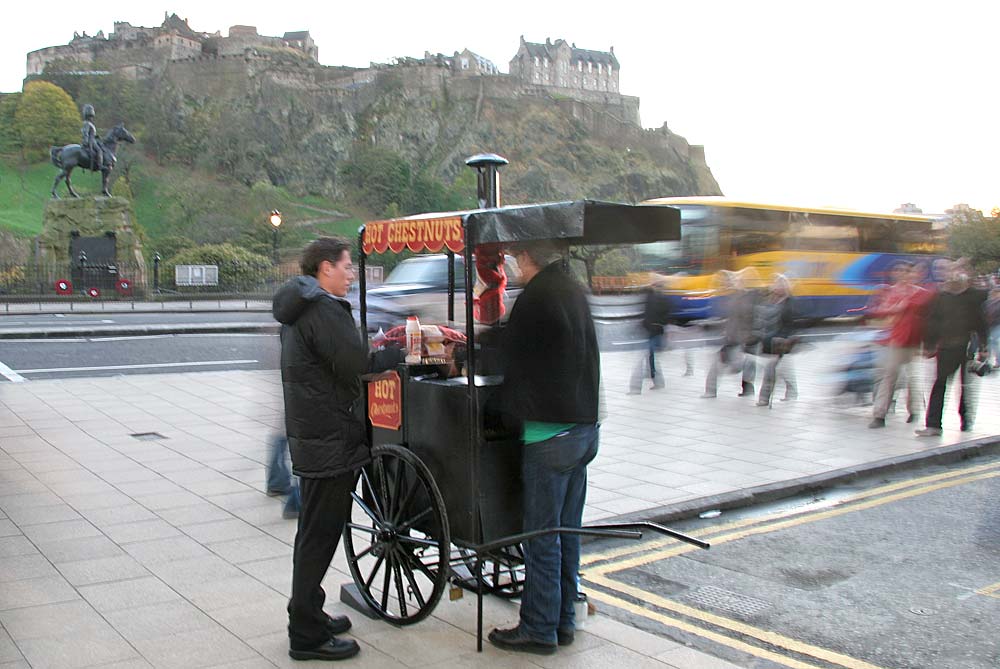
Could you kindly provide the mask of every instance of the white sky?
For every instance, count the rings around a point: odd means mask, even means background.
[[[1000,3],[990,0],[941,2],[872,0],[804,1],[677,1],[551,2],[512,0],[494,3],[495,13],[487,14],[488,3],[385,0],[355,3],[259,2],[162,2],[110,0],[94,3],[51,0],[37,3],[9,3],[4,12],[5,37],[0,41],[0,91],[20,90],[27,51],[68,42],[75,31],[111,33],[115,19],[145,26],[160,25],[165,9],[189,20],[193,30],[226,33],[231,24],[255,25],[266,36],[308,28],[318,44],[321,63],[361,66],[399,56],[421,57],[425,51],[451,53],[466,47],[488,58],[506,72],[522,33],[528,41],[563,38],[583,48],[606,50],[613,45],[621,66],[621,92],[641,97],[642,125],[656,128],[664,123],[694,144],[704,144],[709,165],[726,195],[748,199],[889,210],[904,202],[914,202],[926,212],[939,212],[960,201],[986,211],[1000,204],[1000,134],[996,127],[1000,98],[995,76],[999,50],[992,36],[1000,18]]]

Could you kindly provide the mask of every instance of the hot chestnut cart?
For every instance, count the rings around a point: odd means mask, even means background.
[[[482,596],[487,593],[509,597],[518,596],[523,580],[522,542],[543,533],[568,533],[606,537],[640,538],[642,529],[652,529],[707,549],[708,544],[653,523],[589,525],[583,528],[552,528],[530,533],[522,532],[520,456],[522,447],[519,437],[490,422],[489,402],[502,381],[493,363],[481,320],[495,321],[503,310],[478,303],[474,292],[478,270],[481,279],[486,255],[503,259],[501,248],[506,244],[536,240],[561,240],[569,245],[640,243],[679,239],[679,212],[664,206],[633,206],[586,200],[522,206],[497,207],[498,166],[507,162],[490,154],[471,158],[466,162],[479,170],[481,209],[371,222],[360,228],[360,315],[363,332],[367,332],[365,265],[370,255],[401,251],[446,253],[449,258],[448,324],[465,333],[465,358],[461,375],[448,377],[439,361],[405,365],[368,379],[365,396],[373,459],[360,474],[351,521],[345,528],[344,547],[354,582],[353,593],[378,616],[397,625],[415,624],[431,613],[449,582],[476,591],[478,648],[482,648]],[[462,288],[464,317],[455,320],[455,286]],[[464,265],[453,262],[456,254],[464,255]],[[455,277],[457,265],[464,275]]]

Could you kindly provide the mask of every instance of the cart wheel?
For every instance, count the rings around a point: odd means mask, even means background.
[[[351,521],[344,528],[344,545],[352,577],[366,603],[383,619],[398,625],[414,624],[429,615],[441,597],[449,577],[450,536],[446,512],[442,496],[429,471],[422,461],[410,451],[399,445],[384,445],[373,448],[371,463],[362,470],[357,491],[351,494],[355,502]]]
[[[524,558],[523,547],[519,544],[504,547],[483,557],[482,577],[485,592],[505,599],[512,599],[520,596],[522,592],[525,578],[524,571]],[[460,557],[468,571],[473,574],[472,578],[460,581],[459,585],[464,588],[472,590],[476,589],[475,577],[476,559],[474,551],[467,549],[459,549]]]

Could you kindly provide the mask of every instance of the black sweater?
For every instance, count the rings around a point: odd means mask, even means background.
[[[504,332],[503,349],[504,372],[503,403],[506,410],[522,421],[593,424],[597,422],[600,373],[600,357],[595,330],[586,296],[582,286],[567,273],[561,262],[554,262],[537,273],[525,287],[515,304]]]

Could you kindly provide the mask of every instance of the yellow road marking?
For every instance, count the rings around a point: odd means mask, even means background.
[[[609,574],[637,567],[697,550],[695,546],[684,544],[667,550],[654,552],[588,568],[583,577],[593,583],[653,604],[658,607],[732,631],[796,653],[840,665],[848,669],[878,669],[864,661],[794,640],[779,634],[681,604],[610,578]],[[895,484],[878,489],[884,492],[890,488],[902,491],[826,510],[797,514],[793,517],[777,522],[770,522],[721,535],[711,540],[715,545],[876,507],[924,494],[980,480],[1000,477],[1000,471],[990,471],[999,465],[971,467],[961,471],[962,477],[936,475],[919,480],[925,483],[934,479],[939,482],[928,485],[906,486]],[[688,631],[735,648],[738,643],[741,649],[756,655],[761,649],[659,613],[657,618],[651,612],[602,592],[597,598],[605,597],[608,602],[617,606],[623,602],[629,605],[622,608],[674,627]],[[1000,583],[977,590],[979,594],[1000,598]],[[732,523],[737,527],[743,523]]]
[[[858,503],[803,515],[785,520],[725,534],[711,539],[712,544],[716,545],[748,537],[771,532],[875,507],[916,496],[966,483],[1000,476],[999,471],[983,473],[908,490]],[[673,548],[589,568],[587,573],[605,574],[640,566],[700,549],[684,543]]]
[[[923,477],[907,481],[890,484],[854,495],[838,502],[838,506],[848,505],[860,500],[887,493],[987,470],[1000,468],[1000,463],[992,463]],[[746,519],[725,524],[702,528],[688,534],[700,538],[708,535],[788,517],[815,513],[815,510],[803,509],[795,509],[752,519]],[[680,543],[676,539],[664,538],[638,546],[632,545],[586,556],[580,561],[582,566],[648,551],[670,545]]]
[[[705,629],[682,620],[668,616],[657,611],[648,610],[633,603],[601,591],[592,590],[587,593],[589,598],[606,603],[646,618],[711,640],[715,642],[751,655],[779,663],[792,669],[821,669],[818,665],[811,664],[790,658],[775,652],[737,640],[725,635]]]
[[[995,598],[1000,599],[1000,582],[999,582],[977,590],[976,591],[977,594],[983,595]]]

